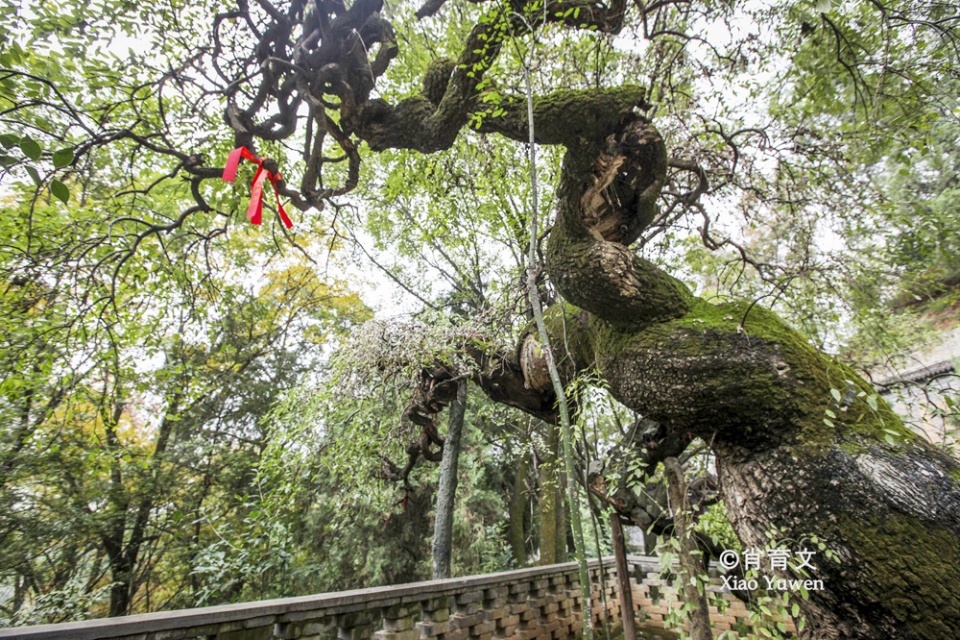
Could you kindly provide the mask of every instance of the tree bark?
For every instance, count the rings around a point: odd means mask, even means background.
[[[458,386],[456,397],[450,405],[447,436],[444,442],[437,496],[434,539],[432,544],[433,558],[433,579],[441,579],[450,578],[452,543],[452,535],[456,490],[458,482],[457,474],[466,405],[466,380],[461,380]]]

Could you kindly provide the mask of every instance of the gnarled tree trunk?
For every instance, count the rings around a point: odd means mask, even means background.
[[[582,142],[567,153],[559,193],[558,218],[549,242],[548,269],[562,295],[580,308],[554,311],[568,318],[553,322],[558,333],[565,326],[574,370],[597,366],[613,394],[625,405],[676,432],[685,432],[711,443],[717,458],[721,488],[735,529],[746,546],[762,548],[777,540],[805,541],[816,535],[837,555],[837,562],[818,555],[814,575],[824,586],[799,605],[808,619],[807,638],[951,638],[960,626],[960,594],[950,586],[960,579],[960,469],[955,461],[912,434],[856,373],[818,352],[769,311],[748,303],[713,305],[694,297],[685,286],[627,249],[650,216],[665,172],[666,152],[661,138],[645,120],[626,113],[603,139]]]
[[[807,619],[806,638],[831,639],[953,638],[960,625],[960,563],[960,469],[956,462],[910,433],[857,374],[812,347],[774,314],[753,303],[710,304],[695,297],[684,285],[629,249],[652,219],[667,167],[667,150],[658,132],[631,108],[643,99],[640,90],[628,87],[613,90],[563,91],[538,99],[535,111],[540,142],[567,146],[558,192],[557,218],[548,245],[548,274],[569,304],[550,311],[551,330],[570,350],[562,364],[569,379],[584,369],[599,370],[619,402],[673,431],[709,441],[717,458],[721,490],[736,531],[747,547],[769,547],[768,532],[775,530],[777,539],[802,543],[815,535],[836,554],[837,562],[818,554],[813,576],[824,585],[799,604]],[[507,105],[507,115],[485,121],[484,128],[517,138],[523,132],[521,112]],[[527,386],[549,398],[550,388],[530,379]],[[537,370],[536,362],[521,362],[523,372]],[[523,349],[526,358],[536,358],[537,349]]]

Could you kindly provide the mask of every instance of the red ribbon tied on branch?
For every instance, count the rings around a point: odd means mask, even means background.
[[[263,195],[264,184],[268,179],[273,186],[276,199],[277,210],[282,222],[289,229],[294,225],[281,204],[277,182],[283,179],[279,172],[271,172],[264,168],[264,160],[257,156],[244,146],[240,146],[230,152],[222,174],[222,179],[228,182],[234,182],[241,158],[254,163],[258,166],[251,184],[251,196],[246,217],[255,225],[260,225],[262,221]]]

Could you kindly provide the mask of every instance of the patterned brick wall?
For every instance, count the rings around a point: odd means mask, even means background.
[[[576,564],[570,563],[487,575],[284,599],[53,625],[0,629],[0,638],[21,638],[25,640],[87,640],[97,638],[121,638],[125,640],[445,640],[570,640],[582,631],[579,579]],[[677,604],[677,590],[660,578],[661,570],[654,558],[634,557],[630,560],[633,597],[637,618],[652,627],[663,627],[666,613]],[[590,562],[592,616],[599,628],[607,617],[615,627],[621,623],[615,563],[609,558]],[[719,577],[712,589],[728,603],[723,612],[711,609],[716,631],[735,629],[746,621],[749,613],[733,595],[721,593]]]

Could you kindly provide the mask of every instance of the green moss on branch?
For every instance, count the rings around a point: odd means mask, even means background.
[[[579,90],[571,89],[562,89],[534,99],[535,141],[540,144],[572,146],[599,142],[611,133],[612,127],[635,108],[644,105],[645,89],[634,85],[626,85],[620,87]],[[510,96],[498,103],[494,100],[490,106],[502,112],[495,116],[485,115],[478,130],[485,133],[498,133],[514,140],[525,141],[529,139],[529,130],[526,98],[521,96]]]

